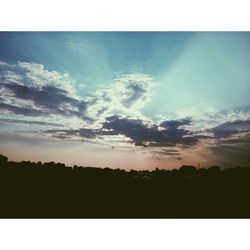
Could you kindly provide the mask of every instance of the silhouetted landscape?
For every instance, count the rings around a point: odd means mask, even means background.
[[[119,169],[83,167],[68,167],[61,163],[50,162],[46,163],[25,161],[19,162],[8,161],[7,157],[0,155],[0,189],[1,195],[0,218],[7,218],[250,218],[250,210],[249,194],[250,186],[250,168],[242,167],[223,169],[218,166],[213,166],[207,169],[203,168],[198,169],[193,166],[183,166],[178,170],[162,170],[157,168],[153,171],[137,171],[133,170],[127,171]]]

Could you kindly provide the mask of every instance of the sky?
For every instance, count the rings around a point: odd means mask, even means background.
[[[198,167],[206,167],[217,164],[223,167],[250,166],[250,32],[0,32],[0,154],[8,156],[10,160],[52,161],[65,163],[71,166],[75,165],[129,169],[171,169],[191,164]]]

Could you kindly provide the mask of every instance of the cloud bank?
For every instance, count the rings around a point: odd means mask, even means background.
[[[91,94],[87,94],[76,92],[75,83],[68,74],[49,70],[40,64],[29,62],[19,62],[12,64],[0,60],[0,126],[2,131],[8,131],[8,126],[17,125],[16,129],[28,125],[29,132],[39,133],[62,140],[86,141],[96,143],[101,143],[109,145],[112,140],[114,148],[122,141],[126,144],[128,148],[153,152],[162,155],[183,159],[183,154],[179,149],[185,150],[189,148],[196,149],[202,146],[212,152],[217,156],[223,158],[226,154],[235,155],[235,159],[249,152],[250,136],[250,106],[240,107],[234,110],[205,112],[202,114],[173,119],[163,119],[159,120],[148,117],[142,112],[143,108],[152,100],[156,83],[150,75],[135,73],[121,75],[108,85],[100,86]]]

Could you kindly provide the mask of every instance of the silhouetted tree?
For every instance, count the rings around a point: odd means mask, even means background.
[[[0,155],[0,192],[1,196],[0,217],[5,218],[93,218],[184,218],[229,218],[250,218],[250,204],[248,200],[250,185],[250,168],[242,167],[222,169],[218,166],[197,169],[193,166],[183,166],[179,169],[167,170],[157,168],[153,171],[143,170],[138,171],[134,170],[128,171],[120,169],[81,167],[67,167],[62,163],[49,162],[45,163],[25,161],[19,162],[8,161],[7,157]]]
[[[191,166],[183,165],[179,170],[180,173],[186,175],[190,175],[188,176],[193,175],[196,173],[197,169],[193,166]]]
[[[7,157],[0,154],[0,164],[4,164],[7,163],[8,159]]]

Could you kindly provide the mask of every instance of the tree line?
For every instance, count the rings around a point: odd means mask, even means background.
[[[0,218],[250,218],[250,203],[249,199],[250,183],[250,168],[246,167],[224,168],[213,166],[209,168],[200,168],[184,165],[178,169],[166,170],[157,168],[151,171],[145,170],[133,170],[127,171],[120,169],[85,167],[76,166],[68,167],[61,163],[49,162],[45,163],[25,161],[19,162],[8,161],[7,157],[0,155],[0,193],[1,197]]]

